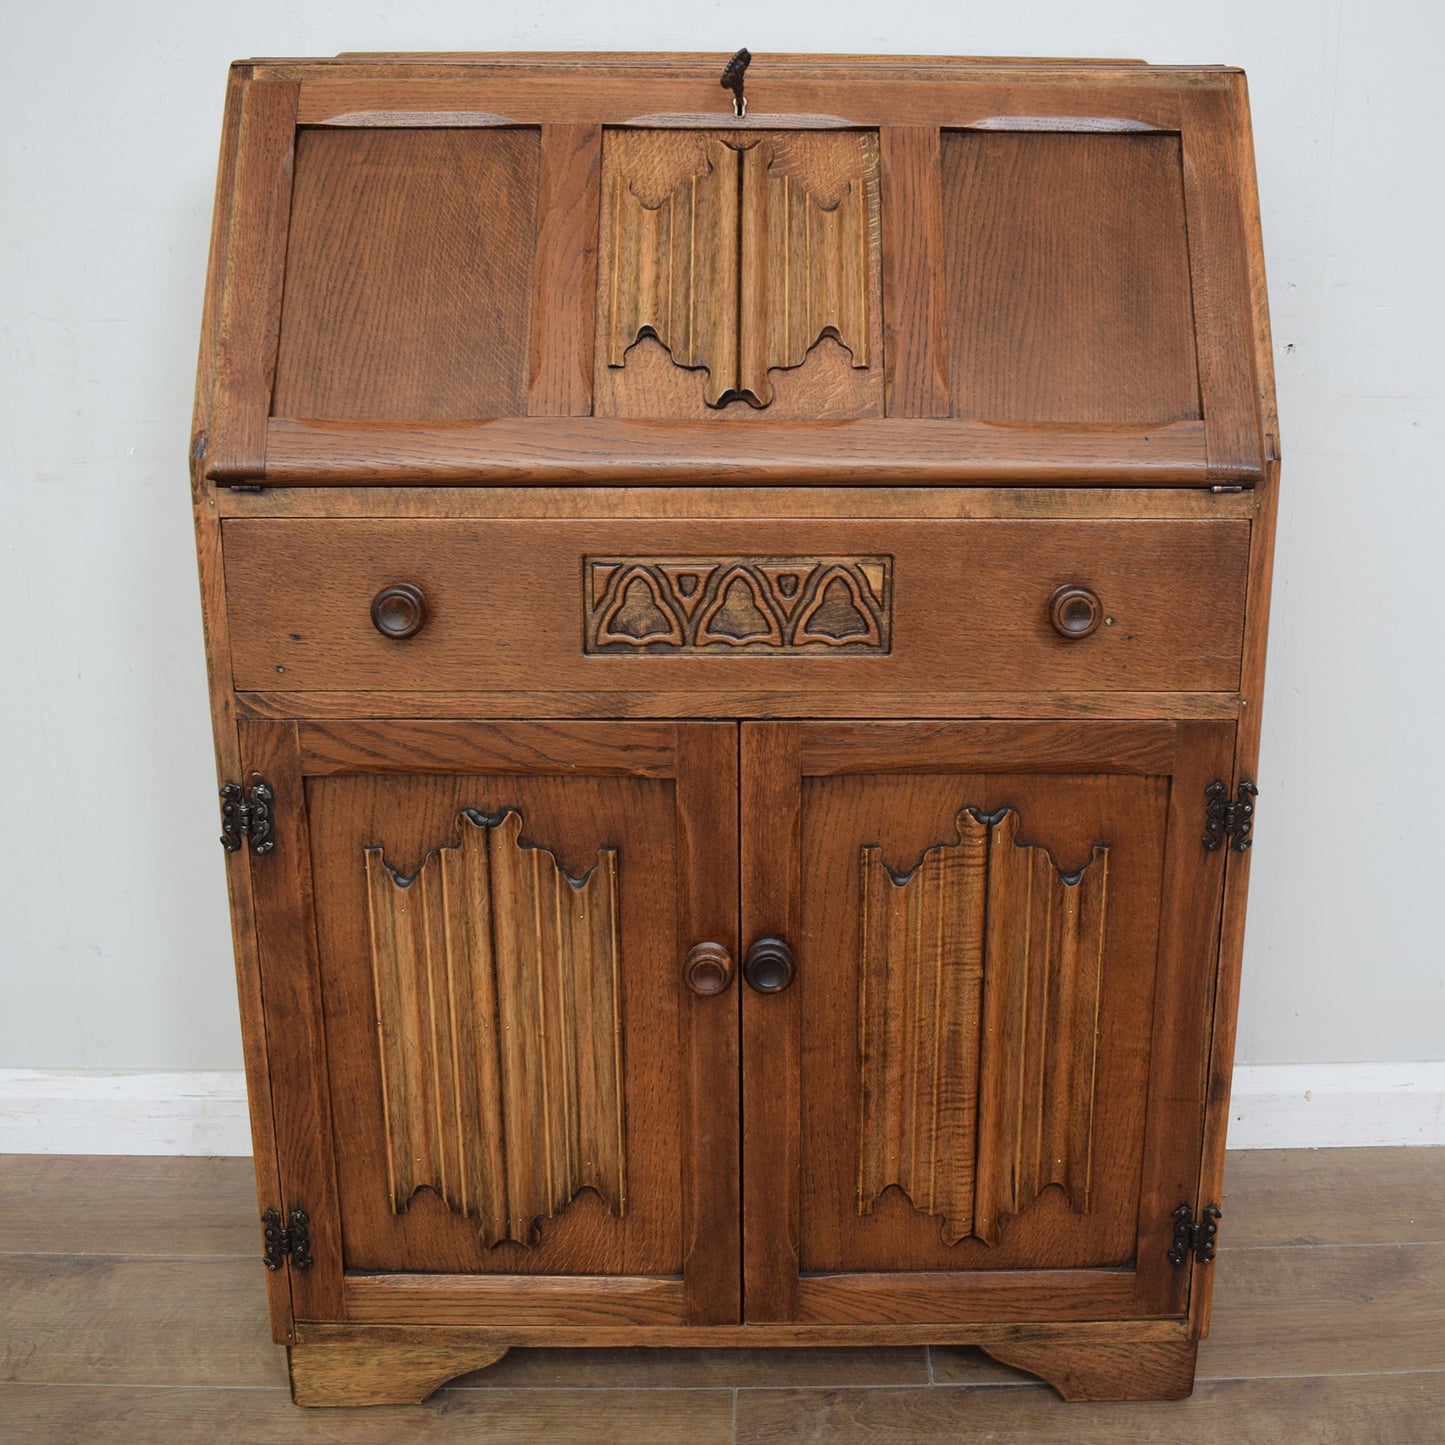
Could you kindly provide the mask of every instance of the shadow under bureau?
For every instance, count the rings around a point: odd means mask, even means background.
[[[1245,81],[1239,71],[1112,62],[770,57],[658,56],[377,56],[237,64],[230,81],[190,456],[270,1315],[303,1405],[414,1400],[515,1345],[972,1343],[1082,1399],[1184,1396],[1208,1319],[1249,859],[1278,455]]]

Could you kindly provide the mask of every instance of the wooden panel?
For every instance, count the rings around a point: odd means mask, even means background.
[[[434,1189],[454,1212],[478,1220],[483,1242],[534,1244],[544,1223],[562,1212],[582,1188],[593,1188],[615,1216],[626,1212],[622,1039],[618,992],[616,848],[603,848],[583,879],[566,874],[542,847],[519,842],[524,819],[514,811],[492,818],[466,810],[457,818],[461,844],[439,847],[407,878],[386,863],[382,848],[364,848],[392,1207],[400,1215],[420,1188]]]
[[[270,77],[303,80],[301,123],[355,125],[586,122],[690,128],[707,125],[747,131],[782,123],[798,128],[898,125],[955,126],[1046,121],[1052,128],[1177,129],[1181,90],[1224,87],[1231,72],[1223,66],[1154,71],[1137,62],[1121,68],[1074,62],[980,62],[970,59],[849,56],[827,65],[814,58],[760,58],[749,71],[747,88],[753,119],[733,122],[728,95],[718,89],[721,56],[641,57],[625,66],[610,54],[588,68],[565,75],[519,71],[480,56],[464,71],[453,61],[430,73],[400,70],[394,60],[370,70],[355,57],[324,72],[313,63],[268,65],[262,73]]]
[[[1202,421],[1101,424],[1026,429],[986,421],[828,420],[831,402],[810,392],[802,413],[824,419],[775,425],[790,409],[784,395],[792,376],[811,377],[810,368],[774,377],[779,397],[765,412],[736,406],[716,412],[691,401],[713,426],[609,418],[603,378],[599,376],[594,420],[532,418],[446,425],[323,422],[274,418],[267,431],[266,481],[280,485],[494,483],[622,482],[633,486],[746,484],[841,485],[1006,483],[1023,488],[1091,485],[1197,487],[1213,481],[1258,481],[1262,467],[1210,471]],[[641,350],[651,345],[661,363],[648,376],[649,389],[669,374],[696,388],[656,344],[643,340],[616,379],[630,376]],[[823,366],[827,338],[814,351],[815,365]],[[226,474],[209,467],[206,475],[224,480]]]
[[[997,818],[964,808],[957,817],[958,842],[931,847],[906,875],[892,869],[877,846],[862,847],[859,979],[861,1094],[858,1212],[867,1215],[884,1189],[897,1184],[919,1212],[940,1218],[942,1239],[951,1245],[970,1235],[997,1244],[1001,1217],[1021,1213],[1048,1185],[1060,1185],[1075,1211],[1089,1212],[1101,952],[1104,944],[1107,848],[1098,845],[1080,872],[1063,876],[1043,848],[1018,845],[1019,814],[1008,809]]]
[[[736,985],[710,997],[689,992],[685,1005],[689,1145],[683,1164],[685,1318],[689,1324],[727,1325],[741,1321],[741,1124],[736,1103],[739,1086],[740,1002]],[[684,958],[693,945],[705,941],[717,943],[736,961],[738,957],[739,842],[736,782],[740,760],[737,725],[717,722],[687,724],[677,728],[676,790],[678,874],[680,882],[678,954]]]
[[[251,877],[282,1198],[268,1203],[285,1217],[298,1207],[309,1215],[313,1269],[288,1269],[294,1317],[319,1320],[343,1319],[340,1286],[342,1245],[336,1172],[324,1130],[331,1111],[311,857],[311,840],[304,778],[295,723],[242,721],[238,728],[245,786],[262,779],[273,791],[274,850],[265,856],[239,849]]]
[[[1179,141],[1167,136],[949,133],[943,143],[943,194],[949,315],[949,367],[953,415],[1000,421],[1075,422],[1169,421],[1200,417]]]
[[[802,1044],[801,1106],[761,1105],[745,1136],[744,1181],[758,1156],[774,1178],[796,1158],[798,1290],[771,1289],[789,1318],[836,1322],[1184,1316],[1190,1275],[1166,1261],[1176,1182],[1197,1168],[1203,1068],[1200,1026],[1185,1001],[1205,998],[1215,938],[1205,914],[1218,905],[1218,872],[1198,841],[1205,773],[1229,741],[1228,724],[1137,724],[1134,748],[1126,724],[744,724],[744,768],[754,730],[765,728],[775,773],[795,779],[801,821],[786,824],[790,797],[779,779],[744,794],[743,838],[757,837],[771,893],[799,866],[797,917],[776,896],[772,913],[793,926],[798,975],[783,999],[796,1000]],[[757,1067],[771,1083],[783,1015],[766,1015],[778,998],[760,998],[755,1015],[776,1020],[757,1054],[744,1042],[745,1078]],[[745,1194],[745,1241],[790,1217]],[[992,825],[996,835],[966,864],[968,823]],[[941,906],[945,858],[961,873],[952,906]],[[879,952],[896,944],[899,968],[876,966]],[[932,1007],[910,1009],[901,996],[912,988]],[[971,1150],[977,1163],[968,1179],[956,1156]],[[1177,890],[1191,876],[1198,904]],[[918,1087],[920,1070],[944,1085]],[[878,909],[899,911],[879,928]]]
[[[1132,690],[1233,691],[1237,687],[1249,529],[1246,521],[1007,522],[793,521],[657,523],[236,520],[224,523],[235,684],[244,690],[519,691],[789,692],[818,695],[935,689],[942,674],[958,688],[999,692]],[[786,660],[724,645],[700,655],[582,655],[584,558],[660,558],[892,557],[893,617],[890,656],[854,656],[836,647]],[[424,589],[431,618],[417,635],[400,643],[379,635],[369,617],[370,600],[381,588],[404,580]],[[1093,587],[1113,623],[1078,641],[1058,637],[1048,620],[1047,599],[1064,582]]]
[[[404,770],[409,773],[488,771],[525,771],[545,766],[549,758],[565,758],[567,770],[597,775],[667,778],[675,776],[676,727],[665,723],[631,723],[623,729],[610,722],[531,722],[524,730],[505,722],[482,722],[453,716],[445,722],[397,720],[372,724],[352,718],[336,724],[313,720],[301,724],[298,734],[307,776]]]
[[[303,418],[416,418],[436,421],[523,414],[528,385],[540,143],[536,130],[303,131],[298,139],[294,196],[273,413]]]
[[[574,1288],[517,1282],[600,1274],[634,1280],[634,1290],[610,1293],[610,1318],[656,1318],[661,1299],[670,1321],[738,1319],[737,995],[696,1001],[682,981],[682,959],[700,934],[736,948],[736,728],[730,724],[307,723],[308,801],[333,1117],[329,1140],[342,1186],[340,1227],[348,1271],[497,1280],[489,1300],[505,1302],[508,1281],[537,1317],[563,1324],[596,1316]],[[495,1201],[499,1177],[508,1193],[505,1211]]]
[[[350,1276],[346,1283],[347,1318],[357,1323],[411,1323],[437,1327],[462,1324],[543,1327],[550,1325],[666,1325],[683,1323],[684,1288],[681,1280],[614,1276],[534,1276],[522,1279],[493,1276],[434,1276],[415,1274]]]
[[[733,421],[766,407],[768,417],[837,417],[880,414],[877,146],[872,135],[816,133],[736,136],[702,131],[613,132],[605,142],[598,326],[597,411],[605,415],[708,417],[722,408]],[[703,381],[678,375],[678,368],[706,371]],[[772,377],[808,365],[795,379]]]
[[[995,1329],[1010,1322],[1033,1323],[1040,1320],[1093,1322],[1125,1318],[1134,1313],[1134,1284],[1131,1270],[1054,1270],[1041,1268],[1003,1270],[842,1272],[804,1275],[798,1286],[797,1320],[815,1324],[917,1325],[926,1322],[997,1322]]]
[[[865,696],[781,691],[639,692],[494,692],[490,693],[278,692],[236,694],[240,715],[257,718],[456,718],[595,718],[599,716],[670,719],[760,716],[815,718],[1021,719],[1042,717],[1070,719],[1143,718],[1235,718],[1239,710],[1238,696],[1228,693],[1078,693],[874,692]]]
[[[908,743],[900,731],[889,750],[880,738],[871,771],[805,779],[803,791],[803,892],[799,973],[806,1056],[802,1131],[805,1172],[803,1270],[816,1273],[1082,1269],[1127,1266],[1135,1254],[1152,999],[1159,937],[1168,775],[1129,776],[1088,768],[1062,774],[982,770],[965,740],[926,772],[904,773],[890,762]],[[872,929],[857,867],[864,847],[897,876],[937,847],[935,839],[960,837],[959,811],[970,806],[987,815],[1008,807],[1032,849],[998,838],[983,849],[977,913],[920,918],[918,933],[932,926],[937,957],[923,1038],[909,1038],[909,1018],[893,1018],[888,1043],[926,1056],[892,1063],[859,1056],[859,1039],[877,1051],[884,1022],[865,1013],[881,1005],[868,972]],[[1099,899],[1071,893],[1093,942],[1093,956],[1066,978],[1067,948],[1048,966],[1054,940],[1042,939],[1044,898],[1026,896],[1030,884],[1071,895],[1054,880],[1077,873],[1090,894],[1101,890],[1107,868],[1108,920],[1087,916]],[[890,1103],[915,1105],[914,1117],[889,1124],[879,1075],[897,1074]],[[1066,1011],[1071,984],[1086,1020],[1072,1027]]]
[[[254,492],[223,489],[214,496],[216,517],[449,517],[561,519],[640,518],[750,519],[758,516],[802,518],[894,517],[923,519],[1104,518],[1258,518],[1264,498],[1249,490],[1031,487],[808,487],[754,486],[731,488],[681,486],[665,488],[627,485],[605,487],[512,485],[504,486],[457,486],[269,488]]]
[[[696,652],[712,649],[754,649],[766,651],[888,654],[891,640],[891,557],[653,557],[586,558],[583,581],[584,649],[587,653]]]
[[[281,83],[249,83],[242,93],[235,181],[236,200],[229,210],[230,232],[225,244],[219,326],[216,338],[216,393],[205,450],[209,475],[244,479],[261,475],[265,466],[268,418],[275,374],[282,293],[283,260],[287,245],[298,86]]]
[[[879,132],[882,208],[883,283],[885,318],[885,379],[887,415],[898,417],[947,417],[950,413],[947,342],[948,310],[945,279],[940,134],[935,128],[886,126]]]
[[[530,415],[587,416],[591,411],[600,174],[601,130],[596,124],[542,127],[535,280],[532,308],[531,376],[527,408]]]
[[[743,1237],[743,1318],[750,1324],[796,1319],[801,1226],[800,1090],[803,1049],[800,991],[797,985],[769,996],[744,988],[742,1001]],[[740,916],[743,947],[762,936],[798,940],[802,854],[799,731],[789,724],[749,723],[742,728],[740,782]]]
[[[681,1189],[689,1150],[686,1074],[673,786],[671,780],[592,775],[542,753],[526,764],[448,774],[411,774],[399,752],[395,771],[317,778],[308,798],[317,842],[313,855],[334,1115],[333,1142],[342,1189],[342,1226],[348,1270],[501,1275],[603,1274],[681,1276],[683,1269]],[[611,1121],[616,1131],[625,1112],[626,1208],[622,1210],[620,1171],[592,1176],[611,1198],[587,1187],[524,1245],[481,1238],[478,1222],[455,1211],[437,1191],[423,1187],[399,1215],[387,1157],[397,1144],[387,1136],[389,1069],[379,1052],[364,849],[377,849],[405,876],[417,871],[441,838],[453,838],[462,810],[492,817],[511,809],[525,819],[525,841],[545,844],[557,861],[532,853],[533,859],[580,879],[615,850],[615,942],[603,957],[618,959],[616,1023],[600,1003],[593,1012],[621,1041],[593,1039],[581,1052],[609,1068],[620,1059],[623,1101]],[[562,1120],[544,1105],[544,1074],[570,1076],[569,1062],[554,1033],[539,1039],[539,1021],[529,1011],[542,1010],[541,1027],[564,1022],[527,988],[539,975],[527,966],[535,922],[495,918],[494,928],[523,942],[524,956],[497,963],[496,1000],[500,1060],[484,1049],[475,1061],[479,1107],[493,1111],[496,1152],[505,1154],[510,1221],[530,1222],[524,1188],[541,1184],[533,1212],[571,1189],[547,1172],[552,1163],[571,1175],[570,1141],[548,1140],[545,1131]],[[468,900],[473,919],[498,891]],[[621,1152],[614,1132],[608,1155]],[[510,997],[514,1017],[500,1014]],[[520,973],[512,990],[503,976]]]
[[[1252,313],[1240,212],[1240,194],[1228,92],[1193,95],[1184,103],[1183,194],[1188,220],[1189,263],[1194,286],[1199,377],[1211,470],[1222,474],[1239,466],[1259,465],[1263,459],[1256,389],[1256,348],[1252,343]]]

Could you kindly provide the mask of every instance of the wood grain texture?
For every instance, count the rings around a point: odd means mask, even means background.
[[[344,1340],[333,1343],[315,1343],[287,1349],[292,1400],[295,1405],[336,1407],[393,1404],[419,1404],[449,1379],[460,1372],[483,1369],[506,1353],[505,1349],[445,1348],[424,1344],[393,1344],[365,1347]]]
[[[1037,1374],[1050,1383],[1065,1401],[1180,1400],[1193,1393],[1197,1341],[1181,1341],[1150,1344],[1031,1344],[1013,1343],[984,1346],[987,1352],[1000,1362]]]
[[[259,476],[265,471],[267,425],[275,377],[292,186],[298,88],[295,84],[252,81],[242,90],[233,201],[228,212],[230,230],[226,244],[215,358],[215,387],[206,452],[208,473],[235,479]]]
[[[743,1141],[743,1317],[749,1324],[795,1320],[801,1257],[801,1097],[803,1041],[798,982],[784,992],[768,996],[743,989],[741,1042],[743,1078],[766,1081],[741,1093]],[[802,859],[799,730],[787,724],[760,722],[742,726],[740,750],[740,942],[762,937],[799,940]]]
[[[745,1392],[738,1397],[737,1440],[752,1445],[826,1445],[836,1441],[882,1439],[902,1445],[971,1438],[1037,1442],[1041,1445],[1209,1445],[1274,1445],[1278,1441],[1355,1442],[1371,1445],[1416,1445],[1438,1434],[1437,1421],[1445,1405],[1444,1374],[1202,1383],[1188,1401],[1101,1403],[1084,1410],[1059,1400],[1047,1389],[950,1388],[927,1390],[788,1390]]]
[[[529,415],[587,416],[592,410],[591,374],[594,340],[600,182],[601,130],[597,125],[548,126],[541,128],[536,262],[532,306],[532,344],[527,409]]]
[[[1240,207],[1240,192],[1229,92],[1191,95],[1183,104],[1182,171],[1198,355],[1199,379],[1211,471],[1223,473],[1238,465],[1263,466],[1264,456],[1260,401],[1257,392],[1253,318]]]
[[[707,370],[701,397],[706,408],[726,408],[735,399],[761,410],[775,403],[772,370],[800,368],[825,334],[840,344],[853,370],[871,371],[879,327],[877,146],[871,134],[790,134],[738,137],[705,132],[610,132],[605,147],[599,333],[606,340],[598,355],[599,410],[618,415],[706,415],[697,404],[698,387],[660,369],[648,347],[629,354],[645,334],[657,339],[676,367]],[[780,415],[867,415],[879,412],[877,376],[848,380],[833,369],[826,403],[811,386],[791,387]],[[617,375],[631,366],[642,368],[636,376]],[[728,412],[735,420],[747,407]]]
[[[888,557],[646,557],[586,557],[583,576],[584,650],[589,653],[712,652],[737,656],[744,650],[887,655],[891,643],[892,559]]]
[[[400,1215],[420,1188],[432,1189],[458,1214],[475,1219],[488,1247],[505,1239],[526,1245],[585,1188],[594,1189],[614,1215],[626,1213],[622,1032],[618,1001],[617,850],[602,849],[584,879],[571,877],[542,846],[521,841],[523,818],[514,811],[490,818],[467,809],[457,818],[460,844],[439,847],[407,878],[387,865],[381,847],[364,849],[392,1208]]]
[[[533,277],[536,260],[540,142],[536,130],[504,129],[488,131],[302,131],[299,137],[273,413],[293,417],[452,419],[521,415],[527,411]]]
[[[334,1118],[327,1144],[343,1182],[341,1227],[348,1271],[423,1276],[647,1276],[674,1279],[679,1298],[684,1264],[682,1187],[693,1142],[686,1089],[688,1062],[682,1047],[687,991],[682,983],[674,780],[590,773],[536,731],[530,756],[506,763],[477,760],[437,774],[410,771],[407,758],[418,728],[402,729],[392,741],[392,771],[376,771],[384,729],[372,724],[367,771],[315,777],[309,789],[320,945]],[[487,905],[497,909],[493,938],[521,938],[516,956],[496,956],[498,1076],[487,1082],[485,1050],[478,1061],[478,1093],[499,1089],[500,1146],[506,1155],[510,1227],[589,1177],[613,1196],[609,1203],[595,1187],[585,1188],[525,1246],[507,1240],[489,1246],[475,1220],[455,1212],[437,1192],[423,1187],[398,1215],[390,1172],[386,1062],[379,1052],[364,849],[375,848],[405,876],[419,870],[440,839],[455,838],[459,812],[495,817],[512,810],[525,820],[525,841],[545,844],[557,861],[531,853],[531,863],[578,878],[615,860],[614,944],[602,951],[619,973],[586,980],[590,997],[616,990],[584,1011],[600,1032],[575,1046],[575,1068],[595,1070],[564,1109],[574,1064],[566,1044],[569,1029],[585,1027],[582,998],[563,999],[560,948],[543,957],[535,946],[562,931],[556,920],[537,920],[535,906],[549,898],[576,907],[570,885],[547,879],[507,896],[494,885],[485,900],[474,887],[465,907],[475,928]],[[571,1157],[586,1145],[589,1116],[598,1132],[610,1124],[605,1158]],[[623,1101],[608,1112],[580,1108],[581,1096],[621,1086]],[[736,1095],[705,1101],[695,1127],[702,1138]],[[626,1117],[626,1210],[619,1213],[621,1180],[616,1135]],[[600,1033],[619,1024],[626,1043],[618,1061],[615,1040]],[[513,723],[507,731],[525,742],[530,728]],[[730,792],[736,782],[723,776],[710,784]],[[520,1193],[522,1184],[540,1195],[534,1204]]]
[[[1240,707],[1236,693],[1108,693],[876,692],[866,695],[801,693],[791,690],[754,692],[724,689],[702,694],[690,692],[589,690],[585,692],[395,693],[244,692],[235,694],[238,715],[251,718],[350,718],[362,715],[370,719],[512,718],[594,719],[604,714],[626,719],[714,719],[718,716],[800,718],[1025,719],[1043,717],[1063,719],[1236,718]]]
[[[735,1102],[740,1096],[740,990],[736,985],[712,997],[687,994],[683,1046],[689,1069],[686,1084],[689,1145],[683,1167],[685,1312],[688,1324],[735,1324],[741,1321],[741,1119]],[[676,731],[677,850],[680,880],[678,953],[683,959],[694,944],[705,940],[720,944],[735,960],[739,955],[739,734],[735,723],[680,724]]]
[[[1157,422],[1193,419],[1201,415],[1191,305],[1190,255],[1185,239],[1179,144],[1173,136],[1102,136],[949,132],[942,153],[950,379],[953,416],[1022,422]]]
[[[0,1387],[0,1409],[22,1438],[60,1442],[83,1441],[90,1445],[119,1445],[143,1439],[190,1443],[229,1438],[256,1445],[393,1445],[402,1436],[412,1445],[448,1445],[481,1439],[523,1445],[545,1439],[555,1445],[593,1445],[602,1430],[629,1445],[672,1445],[682,1437],[697,1445],[728,1445],[732,1440],[732,1392],[723,1389],[564,1391],[513,1390],[449,1392],[432,1408],[379,1407],[363,1412],[302,1411],[295,1408],[286,1387],[243,1391],[201,1388],[188,1390],[96,1388],[73,1392],[38,1386]],[[459,1354],[461,1360],[484,1358],[484,1352],[473,1349]]]
[[[940,132],[930,127],[884,126],[879,132],[885,337],[884,347],[886,412],[891,417],[946,417],[950,415],[948,324],[949,311],[944,254]]]
[[[267,428],[265,482],[293,486],[579,482],[653,486],[715,484],[863,485],[1004,483],[1019,487],[1084,485],[1200,487],[1213,482],[1256,483],[1263,468],[1211,469],[1202,421],[1063,425],[1034,429],[974,419],[928,421],[878,417],[813,422],[784,420],[782,398],[764,411],[738,407],[713,412],[697,404],[712,426],[657,420],[658,406],[648,402],[639,419],[609,414],[603,376],[598,376],[593,419],[527,418],[461,423],[349,422],[274,417]],[[236,479],[208,464],[207,476],[222,481]],[[810,395],[807,410],[816,416],[826,405]],[[774,382],[781,393],[792,373],[782,372]]]
[[[247,1257],[118,1258],[100,1254],[8,1254],[0,1257],[0,1380],[51,1384],[165,1385],[181,1380],[196,1385],[255,1387],[282,1383],[281,1358],[268,1337],[258,1226],[255,1250]]]
[[[236,519],[225,522],[234,684],[243,691],[522,691],[807,692],[935,690],[943,677],[960,689],[986,692],[1157,691],[1234,692],[1238,684],[1249,529],[1245,521],[806,521],[760,518],[750,522],[512,521]],[[881,611],[867,601],[871,583],[832,571],[822,601],[841,606],[844,648],[821,641],[827,617],[794,615],[826,655],[768,656],[769,628],[761,650],[722,643],[685,655],[687,631],[708,624],[707,608],[690,620],[655,581],[629,580],[633,601],[669,631],[645,638],[669,649],[644,656],[583,655],[580,579],[586,560],[774,559],[807,558],[891,559],[892,623],[889,657],[849,654],[872,616],[882,636]],[[401,643],[378,634],[369,613],[376,592],[398,581],[420,586],[429,600],[431,619],[417,635]],[[1064,582],[1090,586],[1113,621],[1083,640],[1062,640],[1048,621],[1048,597]],[[734,584],[740,607],[782,634],[782,612],[765,579]]]
[[[424,1330],[459,1325],[495,1327],[510,1325],[528,1328],[557,1326],[612,1328],[677,1327],[684,1323],[684,1287],[682,1279],[619,1275],[430,1275],[377,1273],[350,1277],[346,1282],[346,1317],[355,1324],[412,1325]]]
[[[762,515],[781,518],[916,517],[922,519],[1094,518],[1259,519],[1263,498],[1253,491],[1219,493],[1202,489],[974,487],[678,487],[660,488],[619,485],[611,487],[482,486],[366,488],[275,488],[253,493],[222,489],[213,498],[217,517],[426,517],[557,520],[594,517],[733,519]]]
[[[862,848],[860,976],[860,1050],[863,1068],[858,1212],[870,1213],[879,1194],[896,1184],[920,1212],[938,1217],[946,1244],[971,1236],[996,1244],[1002,1216],[1019,1214],[1049,1185],[1060,1185],[1074,1210],[1089,1212],[1101,954],[1104,946],[1108,848],[1099,844],[1082,870],[1065,878],[1042,848],[1018,845],[1019,814],[986,819],[966,807],[957,817],[958,842],[931,847],[905,876],[891,868],[876,845]]]
[[[229,1255],[256,1258],[260,1236],[254,1190],[255,1172],[251,1158],[34,1155],[0,1164],[0,1254],[30,1252],[42,1243],[48,1252],[126,1255]],[[45,1218],[43,1241],[37,1237],[35,1220]],[[157,1198],[167,1201],[164,1211],[154,1208]]]
[[[316,934],[316,902],[305,784],[295,723],[246,721],[239,725],[244,786],[263,779],[274,793],[273,814],[278,817],[274,852],[262,857],[241,849],[233,857],[245,861],[254,901],[254,918],[282,1197],[264,1203],[286,1217],[298,1207],[308,1214],[313,1268],[303,1271],[287,1268],[293,1318],[343,1319],[341,1292],[342,1247],[336,1170],[325,1127],[332,1116],[325,1022]]]
[[[1258,778],[1266,651],[1280,483],[1279,431],[1274,392],[1273,358],[1249,109],[1243,76],[1237,76],[1230,87],[1235,156],[1241,183],[1246,266],[1256,383],[1267,461],[1259,518],[1254,527],[1246,605],[1246,646],[1241,673],[1241,721],[1238,729],[1232,781]],[[1227,863],[1211,1047],[1202,1168],[1202,1192],[1212,1198],[1219,1196],[1229,1118],[1229,1097],[1233,1068],[1251,854],[1236,855]],[[1205,1291],[1198,1314],[1201,1330],[1209,1329],[1209,1296]]]

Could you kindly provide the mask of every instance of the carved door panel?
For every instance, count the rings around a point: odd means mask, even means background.
[[[879,207],[879,153],[876,133],[860,131],[617,130],[604,135],[594,407],[595,414],[725,420],[864,417],[883,415],[883,333]]]
[[[314,1266],[291,1275],[298,1318],[499,1323],[710,1322],[737,1320],[737,991],[701,996],[684,987],[683,960],[693,944],[708,940],[734,950],[736,917],[736,726],[725,724],[243,723],[247,765],[273,789],[275,853],[251,860],[268,1009],[268,1037],[287,1207],[308,1211]]]
[[[1169,1262],[1174,1209],[1197,1193],[1222,857],[1202,846],[1206,786],[1229,771],[1233,724],[1152,722],[744,724],[742,754],[743,943],[772,934],[793,944],[796,975],[784,992],[743,996],[745,1319],[817,1322],[1044,1320],[1183,1314],[1189,1273]]]

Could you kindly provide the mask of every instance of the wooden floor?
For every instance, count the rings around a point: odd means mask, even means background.
[[[282,1352],[268,1342],[250,1160],[0,1156],[0,1442],[334,1442],[545,1441],[788,1442],[913,1441],[1223,1442],[1227,1445],[1359,1442],[1445,1443],[1445,1149],[1235,1153],[1228,1168],[1212,1338],[1202,1346],[1194,1398],[1178,1404],[1064,1405],[1045,1387],[966,1348],[755,1351],[514,1351],[493,1369],[459,1380],[421,1407],[302,1411],[289,1404]]]

